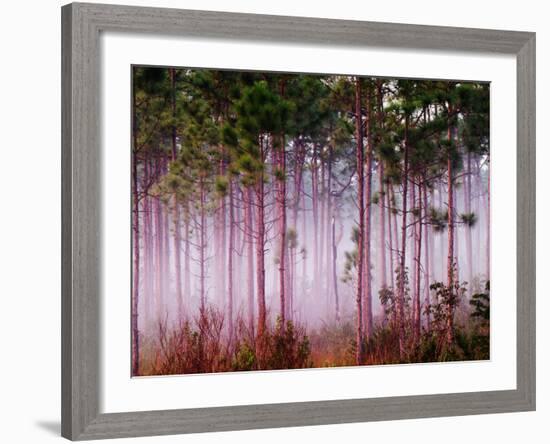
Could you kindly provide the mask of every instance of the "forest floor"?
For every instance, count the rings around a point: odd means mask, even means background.
[[[279,322],[270,327],[262,340],[256,337],[239,320],[230,340],[218,313],[209,311],[196,322],[185,322],[169,331],[160,324],[155,337],[142,337],[142,343],[139,376],[289,369],[355,366],[357,346],[353,321],[345,321],[325,325],[307,332],[304,327],[287,321],[284,329]],[[400,355],[399,338],[389,324],[376,326],[370,338],[363,343],[364,355],[361,365],[374,365],[479,360],[489,360],[489,327],[472,321],[467,323],[457,322],[454,329],[453,341],[450,345],[444,331],[434,329],[430,331],[423,330],[418,339],[412,340],[412,332],[406,330],[406,340],[405,352]]]

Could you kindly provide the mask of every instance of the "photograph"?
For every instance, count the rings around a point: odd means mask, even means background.
[[[131,220],[132,226],[131,375],[135,377],[208,373],[490,360],[491,183],[490,144],[490,82],[360,76],[356,75],[245,71],[135,65],[131,67]]]
[[[447,8],[438,0],[379,2],[352,0],[324,2],[224,0],[83,0],[5,2],[2,26],[2,135],[2,271],[0,290],[2,304],[2,442],[10,444],[119,441],[125,444],[292,444],[349,442],[417,444],[546,443],[550,421],[550,357],[544,341],[550,336],[550,298],[544,296],[546,254],[550,249],[549,149],[545,149],[550,62],[550,27],[543,1],[526,0],[515,8],[468,0]]]

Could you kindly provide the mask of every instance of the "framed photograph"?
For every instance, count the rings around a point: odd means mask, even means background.
[[[62,142],[62,435],[77,440],[535,410],[535,33],[76,3],[62,7]]]

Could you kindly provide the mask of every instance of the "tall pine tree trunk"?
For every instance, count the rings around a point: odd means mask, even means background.
[[[250,332],[253,336],[254,332],[254,264],[253,251],[254,247],[253,224],[253,190],[251,186],[246,188],[245,217],[245,235],[247,263],[247,289],[248,311],[248,324]]]
[[[326,203],[327,208],[326,237],[327,252],[326,257],[326,268],[325,272],[326,278],[326,309],[327,317],[330,317],[331,307],[331,303],[333,296],[333,286],[332,282],[334,273],[333,274],[334,252],[332,240],[333,222],[333,214],[331,189],[332,185],[332,163],[333,149],[331,145],[328,146],[329,151],[327,161],[327,176]]]
[[[231,177],[228,184],[229,204],[229,231],[228,254],[227,268],[228,290],[227,310],[228,314],[228,321],[229,341],[231,342],[233,338],[234,320],[233,321],[234,289],[234,283],[233,279],[234,275],[235,226],[234,201],[233,179]]]
[[[421,214],[421,210],[423,206],[422,195],[422,187],[419,181],[418,186],[418,213],[417,220],[414,226],[415,228],[415,265],[415,290],[414,311],[415,315],[414,322],[414,336],[415,342],[416,344],[420,336],[421,327],[420,296],[421,268],[422,233]]]
[[[407,234],[408,188],[409,162],[408,130],[409,124],[409,116],[407,115],[405,119],[404,159],[404,166],[402,184],[403,195],[402,210],[401,237],[401,242],[399,272],[399,278],[398,283],[399,287],[397,305],[397,318],[399,333],[399,349],[400,359],[405,358],[405,315],[404,311],[405,293],[406,253]]]
[[[400,249],[399,232],[399,228],[397,208],[397,202],[395,196],[395,191],[392,185],[390,188],[392,199],[394,203],[394,211],[392,211],[393,218],[393,222],[392,226],[393,230],[394,248],[395,254],[395,269],[393,275],[395,279],[395,270],[399,269],[400,260],[399,253]]]
[[[481,204],[483,199],[482,192],[483,188],[481,178],[481,171],[480,160],[478,156],[475,156],[474,161],[475,174],[474,177],[474,190],[475,190],[473,202],[473,210],[476,215],[480,215],[481,219]],[[473,244],[477,246],[483,245],[481,236],[482,232],[481,222],[475,225]],[[482,262],[484,259],[481,255],[477,254],[474,257],[475,269],[479,275],[481,273]],[[477,288],[476,290],[481,290],[481,288]]]
[[[300,139],[295,139],[295,160],[294,183],[294,199],[292,213],[292,225],[296,235],[296,246],[293,250],[291,267],[292,265],[291,289],[292,287],[291,299],[290,316],[293,317],[294,307],[294,293],[296,293],[297,287],[297,253],[296,248],[301,238],[304,244],[306,243],[305,230],[303,230],[298,236],[298,212],[302,199],[303,167],[305,152]],[[302,274],[302,279],[305,280],[305,267]],[[303,286],[302,291],[302,297],[305,296],[305,290]],[[302,216],[305,222],[305,211]]]
[[[200,240],[199,249],[200,247],[199,256],[200,280],[200,307],[201,313],[205,313],[206,303],[206,234],[206,200],[204,179],[202,177],[199,182],[200,192]]]
[[[227,208],[225,195],[220,196],[219,211],[219,219],[221,233],[220,234],[220,273],[219,277],[220,283],[220,289],[217,296],[221,301],[221,306],[228,302],[224,300],[226,289],[226,284],[227,278],[226,274],[227,266],[227,230],[226,217]],[[225,163],[225,147],[220,147],[221,153],[219,167],[219,172],[220,176],[224,176],[226,172]]]
[[[185,238],[184,245],[184,291],[189,301],[191,295],[191,250],[190,235],[191,237],[190,220],[191,216],[190,213],[189,202],[185,202],[184,211],[184,233]]]
[[[491,279],[491,165],[487,163],[487,206],[485,211],[487,222],[487,232],[485,235],[487,239],[487,245],[485,255],[485,273],[489,282]]]
[[[409,239],[409,250],[413,253],[409,255],[409,262],[408,266],[412,277],[411,282],[412,306],[411,327],[414,327],[414,320],[416,317],[416,305],[414,305],[417,274],[416,273],[416,263],[415,265],[416,257],[416,232],[417,224],[415,212],[416,200],[416,188],[414,174],[413,172],[410,187],[410,209],[412,224],[412,235]]]
[[[428,198],[426,181],[423,181],[422,187],[423,195],[424,222],[423,226],[424,232],[423,237],[425,241],[424,256],[424,301],[426,317],[426,327],[429,332],[430,330],[430,309],[429,311],[430,303],[430,255],[432,242],[431,235],[431,231],[428,223],[429,217]]]
[[[388,235],[390,258],[390,278],[391,288],[395,295],[396,289],[394,279],[395,273],[394,250],[394,244],[393,242],[394,238],[392,228],[393,209],[391,204],[390,191],[390,185],[388,182],[387,187],[386,199],[388,210]],[[392,322],[395,327],[396,324],[397,312],[395,309],[391,311],[392,317]],[[384,306],[384,310],[386,313],[387,306]]]
[[[302,194],[301,192],[302,200],[302,209],[303,207],[302,216],[302,234],[304,245],[304,250],[307,240],[307,221],[305,207],[306,209],[306,204],[304,184],[302,184]],[[307,262],[306,258],[307,252],[302,254],[302,294],[304,298],[307,293],[307,279],[308,275],[307,271]]]
[[[364,333],[367,339],[371,337],[373,330],[372,295],[372,278],[371,255],[371,236],[372,214],[372,173],[373,151],[373,125],[372,112],[373,108],[372,97],[372,90],[369,85],[366,92],[366,105],[367,111],[366,122],[367,140],[366,159],[365,166],[366,170],[365,199],[366,206],[364,242],[365,246],[365,255],[364,259],[365,265],[365,292],[363,313],[364,317]]]
[[[464,211],[468,214],[472,213],[471,206],[471,192],[472,184],[471,177],[472,173],[471,168],[471,154],[468,150],[466,156],[467,157],[466,166],[466,178],[465,182],[466,186],[463,191],[464,195]],[[468,273],[467,278],[469,285],[470,291],[472,291],[473,266],[472,243],[472,228],[469,224],[465,227],[466,247],[466,256]]]
[[[133,351],[132,349],[132,375],[136,376],[139,375],[140,357],[140,343],[138,319],[140,288],[140,244],[139,201],[137,158],[137,139],[136,94],[134,89],[132,97],[133,103],[133,145],[132,168],[132,183],[133,205],[133,273],[132,296],[132,317],[131,322]]]
[[[173,212],[174,238],[173,236],[174,244],[173,248],[174,252],[175,281],[176,289],[176,297],[178,308],[178,316],[181,321],[183,314],[183,298],[182,291],[181,268],[181,243],[180,220],[179,204],[175,192],[172,198]],[[177,160],[177,130],[175,122],[176,116],[176,95],[175,72],[175,68],[170,68],[169,72],[171,84],[171,110],[173,122],[171,128],[171,159],[173,163]]]
[[[233,261],[233,274],[234,298],[233,305],[234,317],[236,314],[236,310],[241,299],[245,293],[246,283],[244,279],[239,279],[238,276],[244,276],[242,263],[243,262],[245,243],[243,233],[244,233],[243,222],[244,217],[242,204],[244,201],[244,194],[240,185],[239,181],[235,180],[233,182],[234,191],[233,204],[234,217],[233,215],[234,225],[234,248],[233,252],[234,256]]]
[[[265,199],[264,188],[264,175],[261,173],[256,185],[256,256],[257,278],[257,289],[258,321],[257,334],[261,344],[263,341],[266,329],[266,316],[265,293],[265,258],[264,254],[265,232],[265,208],[264,203]],[[265,159],[264,150],[265,152],[264,141],[260,136],[260,159]],[[260,344],[259,354],[262,355],[262,348]]]
[[[443,212],[444,208],[443,199],[444,191],[444,187],[442,181],[439,184],[438,194],[439,196],[438,202],[440,211]],[[441,283],[446,280],[446,273],[445,262],[441,256],[439,271]],[[440,250],[442,257],[445,250],[445,241],[444,237],[443,232],[440,232],[438,238],[439,236]]]
[[[336,229],[336,215],[333,214],[331,224],[331,233],[332,255],[332,279],[334,295],[335,307],[335,318],[336,322],[340,322],[340,305],[338,289],[337,268],[337,252]]]
[[[454,243],[455,239],[454,226],[454,174],[452,162],[452,157],[451,153],[453,141],[452,125],[449,116],[448,129],[449,152],[447,158],[447,170],[448,182],[447,186],[448,210],[448,238],[447,277],[447,283],[448,291],[454,293]],[[447,309],[447,331],[446,338],[449,345],[453,342],[453,331],[454,327],[453,325],[454,315],[453,304],[449,302]],[[452,108],[449,106],[449,114],[452,114]]]
[[[356,131],[356,163],[358,182],[358,197],[359,219],[358,236],[357,281],[356,304],[357,313],[356,330],[356,364],[360,366],[363,362],[363,316],[362,312],[363,286],[363,277],[364,237],[364,171],[363,132],[361,102],[361,98],[362,94],[361,89],[361,80],[356,77],[355,86],[355,109]]]
[[[385,214],[386,210],[385,205],[384,174],[384,169],[382,161],[379,161],[378,169],[379,179],[379,210],[380,212],[379,223],[380,236],[379,243],[380,280],[381,288],[387,288],[388,284],[387,274],[386,229],[386,219]]]
[[[319,268],[319,224],[318,217],[319,219],[318,202],[319,197],[318,194],[318,176],[317,153],[317,146],[314,146],[314,150],[312,164],[312,204],[313,230],[313,279],[312,283],[313,297],[318,299],[319,293],[319,283],[318,285],[320,271]]]
[[[170,223],[170,216],[171,212],[168,203],[161,202],[161,210],[163,217],[163,236],[162,240],[163,244],[163,260],[162,265],[163,269],[162,274],[162,292],[165,299],[165,303],[170,300],[168,299],[171,290],[170,285],[170,264],[171,260]],[[162,174],[166,176],[168,169],[168,156],[163,154],[162,169]],[[168,304],[166,304],[165,311],[168,321],[168,317],[170,314],[168,308]]]
[[[286,319],[285,292],[286,283],[285,274],[285,270],[286,252],[287,248],[286,243],[286,163],[285,142],[285,138],[284,134],[280,134],[280,152],[278,153],[279,161],[279,168],[281,172],[281,177],[278,184],[279,192],[278,200],[279,210],[279,221],[280,225],[279,229],[280,235],[280,248],[279,271],[280,311],[281,325],[282,331],[284,331]]]
[[[160,321],[162,318],[164,303],[163,282],[164,274],[163,233],[163,219],[160,198],[156,195],[154,198],[155,232],[155,270],[154,274],[155,278],[155,300],[156,308],[155,313],[156,321]],[[157,157],[156,162],[157,174],[160,175],[161,168],[160,165],[160,153]]]
[[[145,325],[149,325],[151,321],[151,307],[153,296],[153,246],[152,241],[153,237],[152,224],[152,216],[151,199],[144,190],[143,203],[144,201],[143,212],[143,223],[144,243],[143,247],[144,271],[143,277],[144,285],[143,300],[144,304],[144,315]],[[150,169],[150,160],[148,155],[144,160],[144,183],[149,185],[151,176]]]
[[[379,243],[380,280],[381,288],[387,288],[388,284],[387,275],[387,265],[386,242],[385,202],[384,175],[384,164],[381,156],[379,156],[378,167],[379,191],[379,210],[380,212],[379,223],[380,235]],[[378,129],[381,133],[384,129],[383,95],[383,81],[378,81],[376,86],[377,110],[377,114],[376,112]],[[378,144],[380,144],[380,135],[377,139]]]
[[[321,169],[320,192],[320,210],[319,245],[319,269],[318,281],[319,291],[319,301],[322,305],[323,283],[323,278],[325,271],[324,267],[325,249],[325,220],[326,216],[325,213],[326,209],[325,190],[325,162],[321,151],[320,155]]]
[[[181,231],[180,216],[179,205],[175,195],[173,198],[174,204],[173,219],[174,231],[174,266],[175,274],[176,292],[176,296],[178,307],[178,317],[181,319],[184,309],[184,305],[182,288],[181,263]]]

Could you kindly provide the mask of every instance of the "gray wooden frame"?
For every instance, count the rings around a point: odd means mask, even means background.
[[[75,440],[295,426],[535,410],[535,33],[275,16],[75,3],[62,7],[62,436]],[[262,41],[271,40],[339,46],[368,46],[509,54],[517,58],[517,390],[275,404],[121,413],[100,413],[99,406],[100,261],[101,243],[100,210],[100,109],[99,96],[100,60],[99,35],[103,31],[164,34]]]

